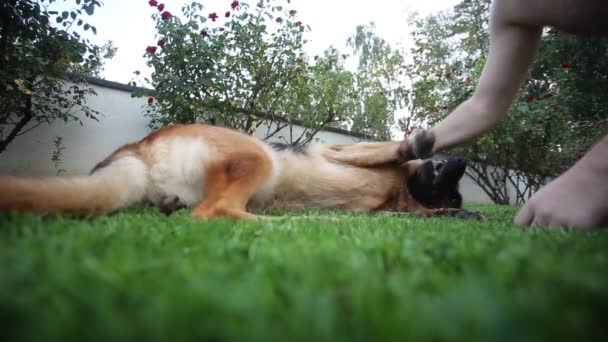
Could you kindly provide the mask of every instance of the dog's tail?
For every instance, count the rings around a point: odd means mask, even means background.
[[[29,178],[13,177],[0,177],[0,211],[11,210],[36,212],[40,214],[61,213],[85,216],[108,213],[134,204],[143,200],[145,196],[148,180],[148,172],[145,163],[140,159],[134,156],[125,156],[112,161],[106,166],[94,171],[90,176],[66,177]]]

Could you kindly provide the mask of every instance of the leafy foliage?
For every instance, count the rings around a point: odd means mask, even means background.
[[[579,158],[591,144],[608,131],[608,98],[605,94],[608,86],[608,71],[605,56],[608,51],[608,38],[576,37],[550,30],[543,37],[543,44],[538,59],[507,117],[499,126],[473,143],[454,152],[466,155],[473,161],[468,173],[496,203],[509,203],[514,195],[516,202],[522,202],[550,178],[558,175]],[[409,107],[417,122],[435,125],[472,94],[486,59],[488,47],[488,17],[490,0],[464,0],[451,11],[413,20],[416,29],[413,34],[415,46],[412,50],[413,62],[408,68],[410,74],[418,75],[411,90]],[[508,188],[514,189],[514,194]]]
[[[200,122],[224,125],[250,134],[263,125],[267,127],[265,138],[276,136],[282,129],[297,123],[307,128],[299,135],[286,138],[290,143],[308,143],[323,126],[349,127],[378,139],[388,139],[393,110],[399,105],[401,99],[387,90],[387,85],[395,80],[389,74],[378,75],[383,63],[401,64],[402,58],[395,53],[369,29],[360,28],[353,43],[354,50],[363,52],[358,72],[347,71],[343,63],[348,56],[331,47],[311,60],[302,52],[306,41],[303,36],[308,27],[298,20],[296,11],[289,7],[289,1],[272,0],[260,2],[252,8],[244,2],[234,1],[229,5],[226,1],[226,13],[208,13],[201,2],[193,2],[183,7],[181,19],[156,2],[150,4],[159,10],[153,16],[157,26],[158,43],[148,47],[146,54],[149,66],[153,68],[152,76],[143,80],[155,89],[155,97],[149,99],[149,106],[146,111],[154,128],[174,123],[187,123]],[[370,44],[377,44],[371,53]],[[143,92],[137,96],[148,96]]]
[[[0,55],[2,59],[0,66],[0,154],[17,137],[42,124],[49,124],[56,120],[69,121],[80,121],[80,113],[94,120],[99,113],[85,105],[87,96],[94,94],[93,89],[89,88],[83,80],[76,78],[65,84],[63,73],[74,71],[92,74],[101,67],[103,56],[100,48],[83,39],[74,29],[80,27],[84,30],[96,33],[96,28],[85,22],[83,17],[92,15],[101,4],[98,0],[75,0],[77,8],[59,13],[48,9],[49,5],[55,1],[16,0],[0,1]]]

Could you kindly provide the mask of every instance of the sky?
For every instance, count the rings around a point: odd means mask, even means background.
[[[369,0],[365,1],[329,0],[291,0],[289,7],[296,10],[298,19],[311,28],[304,38],[310,41],[303,50],[310,56],[320,54],[331,45],[346,53],[345,43],[348,37],[354,33],[356,26],[374,21],[376,27],[376,33],[395,46],[408,47],[410,43],[409,36],[410,30],[407,26],[408,13],[417,12],[423,15],[451,8],[461,0]],[[148,4],[148,0],[102,0],[103,6],[97,9],[92,17],[88,17],[86,21],[97,28],[97,36],[89,36],[93,43],[100,45],[111,39],[118,49],[115,57],[107,62],[101,76],[107,80],[126,83],[134,79],[134,71],[141,71],[144,75],[149,72],[145,64],[144,52],[147,46],[156,44],[154,22],[150,16],[157,10]],[[205,12],[223,13],[230,8],[231,0],[200,0],[205,6]],[[192,0],[157,0],[165,5],[165,9],[174,14],[179,14],[183,5]],[[244,1],[254,6],[256,0]],[[64,9],[67,5],[61,4],[59,10]],[[73,0],[64,3],[74,5]]]

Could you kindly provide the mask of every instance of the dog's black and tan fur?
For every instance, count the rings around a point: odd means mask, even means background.
[[[452,214],[460,216],[462,202],[457,186],[467,164],[460,158],[422,161],[414,159],[420,150],[432,145],[432,140],[422,131],[401,142],[363,143],[348,145],[315,145],[304,147],[276,145],[272,146],[249,136],[224,128],[200,125],[176,125],[158,130],[136,143],[123,146],[97,165],[90,175],[77,177],[56,177],[32,179],[17,177],[0,177],[0,210],[20,210],[41,213],[64,213],[85,216],[108,213],[146,201],[157,205],[166,213],[183,206],[191,207],[194,218],[207,219],[224,216],[239,219],[269,218],[250,213],[246,209],[295,209],[314,208],[377,212],[411,212],[425,216]]]

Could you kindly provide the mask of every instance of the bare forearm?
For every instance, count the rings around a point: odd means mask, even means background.
[[[436,127],[432,129],[436,140],[433,152],[444,150],[472,140],[478,137],[495,126],[504,118],[526,75],[528,67],[532,62],[540,40],[542,29],[538,27],[515,23],[513,17],[513,3],[509,1],[494,1],[490,21],[490,51],[474,95],[468,100],[462,104]]]
[[[431,130],[436,139],[433,151],[434,153],[457,146],[470,141],[478,137],[499,123],[506,114],[506,109],[502,110],[496,107],[490,108],[473,97],[460,105],[445,119],[438,125]]]

